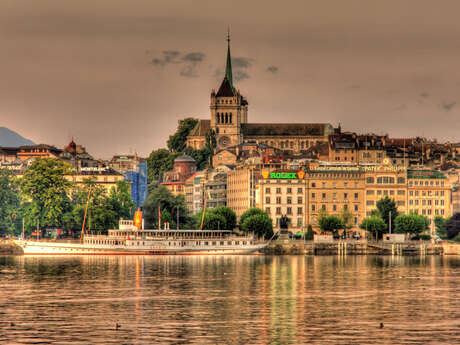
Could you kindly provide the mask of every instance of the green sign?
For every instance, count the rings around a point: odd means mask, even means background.
[[[270,174],[270,178],[275,179],[297,179],[297,173],[295,172],[271,172]]]

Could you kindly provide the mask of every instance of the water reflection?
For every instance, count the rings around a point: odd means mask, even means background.
[[[132,256],[83,256],[79,257],[0,257],[0,328],[0,343],[9,344],[41,343],[62,344],[152,344],[296,344],[301,343],[324,344],[436,344],[460,344],[459,311],[459,272],[460,260],[456,257],[399,257],[339,256],[321,257],[285,256],[281,257],[261,256],[168,256],[154,257]],[[383,330],[378,327],[381,321],[385,324]]]

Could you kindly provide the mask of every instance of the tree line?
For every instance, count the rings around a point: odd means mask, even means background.
[[[73,167],[58,159],[46,158],[34,160],[26,170],[21,178],[15,177],[8,169],[0,169],[0,235],[13,234],[18,235],[24,229],[27,236],[37,229],[56,228],[63,228],[74,233],[82,229],[83,217],[90,189],[91,193],[88,205],[87,228],[100,232],[104,232],[110,228],[117,228],[120,217],[130,219],[136,207],[131,197],[130,185],[123,181],[119,181],[108,191],[89,178],[80,186],[68,179],[75,173]]]

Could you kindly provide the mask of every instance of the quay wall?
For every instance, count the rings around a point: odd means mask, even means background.
[[[385,243],[374,243],[362,241],[356,241],[352,242],[346,241],[322,242],[305,241],[307,242],[293,240],[272,241],[264,250],[264,254],[275,255],[444,255],[444,250],[443,245],[427,243],[403,243],[399,244]],[[456,254],[460,254],[460,245],[458,251]]]
[[[0,241],[0,255],[21,255],[24,253],[23,252],[22,248],[21,248],[12,242],[8,241]]]

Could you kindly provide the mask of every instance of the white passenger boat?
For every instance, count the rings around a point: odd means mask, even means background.
[[[138,229],[131,220],[121,220],[119,229],[109,230],[107,235],[85,234],[81,241],[63,240],[50,241],[38,240],[18,240],[14,242],[23,249],[25,255],[127,255],[131,254],[140,255],[179,254],[183,255],[198,254],[252,254],[262,249],[269,243],[257,241],[253,236],[239,236],[230,231],[218,230],[150,230]]]

